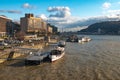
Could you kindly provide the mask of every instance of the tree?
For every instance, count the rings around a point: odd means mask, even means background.
[[[18,40],[24,40],[25,32],[20,31],[15,34],[15,35]]]

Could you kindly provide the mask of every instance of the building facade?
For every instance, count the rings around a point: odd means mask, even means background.
[[[25,32],[26,33],[39,33],[46,32],[47,28],[47,26],[46,22],[45,22],[40,18],[33,17],[35,16],[32,14],[25,14],[25,17],[22,17],[20,20],[21,31]]]
[[[7,35],[12,36],[13,36],[22,29],[20,29],[20,24],[16,22],[11,22],[13,21],[9,22],[8,22],[6,27],[7,33]]]
[[[7,27],[8,25],[12,20],[4,16],[0,16],[0,36],[5,36],[7,32]]]
[[[49,25],[47,25],[47,32],[48,34],[52,34],[53,30],[53,28]]]
[[[58,28],[55,26],[48,23],[47,26],[48,33],[50,33],[54,34],[58,33]]]

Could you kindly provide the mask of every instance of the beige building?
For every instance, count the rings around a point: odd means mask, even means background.
[[[35,16],[32,14],[25,14],[25,17],[22,17],[20,20],[21,30],[26,33],[33,32],[45,32],[47,30],[47,26],[46,22],[45,22],[40,18],[33,17]]]
[[[48,25],[47,28],[47,32],[49,33],[53,33],[52,30],[53,32],[53,28],[52,27]]]
[[[47,23],[43,21],[41,22],[42,30],[43,32],[47,30]]]

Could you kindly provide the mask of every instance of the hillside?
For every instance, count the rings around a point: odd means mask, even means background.
[[[105,21],[107,22],[96,23],[89,26],[87,27],[89,28],[84,29],[78,32],[83,33],[89,34],[87,33],[92,34],[120,34],[120,21]]]

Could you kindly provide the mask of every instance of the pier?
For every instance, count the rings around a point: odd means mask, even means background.
[[[0,53],[0,63],[2,63],[6,61],[15,60],[25,60],[26,56],[30,55],[30,52],[35,53],[39,51],[40,50],[45,49],[43,48],[47,46],[51,43],[55,43],[59,40],[52,39],[48,41],[50,42],[49,43],[44,41],[35,41],[35,40],[31,42],[25,42],[24,44],[20,45],[17,44],[13,46],[13,45],[12,43],[12,47],[5,49],[1,50]]]

